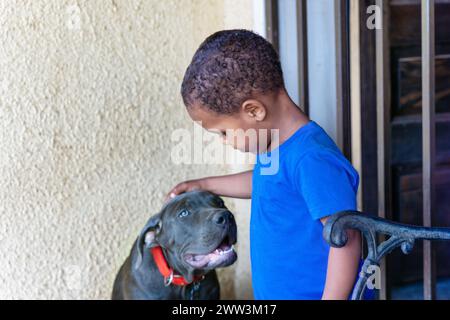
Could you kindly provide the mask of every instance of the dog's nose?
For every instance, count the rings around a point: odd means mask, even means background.
[[[224,224],[228,223],[231,217],[231,212],[227,211],[223,212],[220,212],[215,214],[213,218],[213,220],[216,224],[220,225],[224,225]]]

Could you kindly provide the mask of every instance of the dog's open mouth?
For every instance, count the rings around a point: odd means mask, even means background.
[[[234,246],[231,244],[228,236],[226,236],[216,249],[209,253],[205,254],[187,254],[185,257],[186,262],[192,266],[198,269],[205,268],[214,268],[227,266],[231,264],[236,260],[237,256],[234,250]]]

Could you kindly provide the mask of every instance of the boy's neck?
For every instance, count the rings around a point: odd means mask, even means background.
[[[279,129],[279,145],[280,145],[295,133],[299,129],[308,123],[310,120],[292,100],[289,96],[285,90],[281,90],[274,100],[272,106],[271,111],[272,109],[270,122],[271,129]],[[270,150],[274,149],[277,146],[270,144]]]

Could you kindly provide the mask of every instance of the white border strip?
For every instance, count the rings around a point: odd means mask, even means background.
[[[265,38],[267,37],[266,28],[266,1],[264,0],[253,0],[253,31],[257,33]]]

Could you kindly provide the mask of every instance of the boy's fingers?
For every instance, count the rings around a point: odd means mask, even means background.
[[[173,192],[173,189],[172,191],[168,193],[165,197],[165,202],[166,202],[175,197],[177,194]]]
[[[164,202],[166,202],[172,198],[173,191],[172,190],[164,196]]]
[[[180,194],[186,191],[187,188],[187,184],[185,183],[181,183],[174,187],[166,196],[165,200],[166,202],[171,199]]]
[[[172,194],[167,194],[164,199],[164,203],[166,203],[170,200],[172,199],[170,198],[174,198],[170,195]]]
[[[186,183],[183,182],[175,186],[169,194],[172,198],[177,195],[186,191]]]

